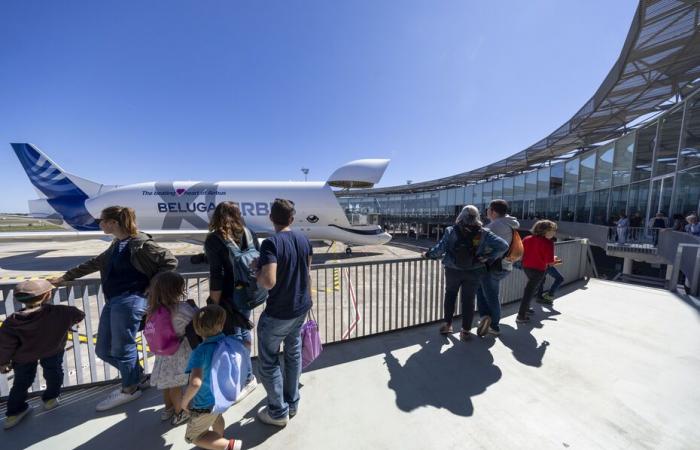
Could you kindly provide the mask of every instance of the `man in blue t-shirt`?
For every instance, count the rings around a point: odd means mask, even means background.
[[[263,242],[260,249],[260,257],[257,262],[258,272],[257,281],[259,286],[269,290],[269,297],[264,311],[258,321],[257,329],[260,378],[267,392],[267,406],[258,411],[258,418],[265,423],[278,426],[285,426],[290,418],[296,414],[299,402],[299,380],[301,373],[301,329],[306,315],[312,305],[310,291],[310,271],[312,248],[308,239],[302,233],[289,229],[294,219],[294,203],[288,200],[277,199],[271,206],[270,218],[277,233]],[[284,344],[284,375],[281,370],[278,355],[282,341]]]

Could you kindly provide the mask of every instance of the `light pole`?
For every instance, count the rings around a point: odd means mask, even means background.
[[[307,168],[301,168],[302,173],[303,172],[305,179],[306,182],[307,180],[307,176],[309,172],[309,169]]]

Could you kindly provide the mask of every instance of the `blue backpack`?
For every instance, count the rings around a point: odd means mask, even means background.
[[[268,297],[268,291],[258,286],[255,272],[251,269],[251,265],[254,260],[260,257],[260,253],[255,247],[252,233],[246,228],[244,228],[244,236],[243,249],[234,242],[229,240],[225,242],[229,251],[230,257],[232,263],[234,279],[236,284],[233,296],[233,304],[240,311],[251,310],[265,302]]]
[[[210,374],[211,388],[215,401],[212,411],[215,414],[224,413],[229,407],[235,403],[240,395],[241,390],[245,387],[247,375],[251,370],[250,359],[250,353],[243,343],[241,339],[232,336],[228,336],[216,343],[216,348],[212,354]]]

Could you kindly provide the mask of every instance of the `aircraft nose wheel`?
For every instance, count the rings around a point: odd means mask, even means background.
[[[352,248],[350,247],[346,247],[345,251],[346,255],[351,255],[352,253]]]

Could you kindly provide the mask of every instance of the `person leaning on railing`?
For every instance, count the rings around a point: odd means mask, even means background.
[[[148,380],[139,364],[135,339],[147,307],[145,294],[150,281],[156,274],[177,269],[178,262],[171,252],[155,243],[149,235],[138,231],[133,209],[120,206],[111,206],[102,211],[99,223],[101,230],[115,238],[105,252],[66,272],[63,276],[48,280],[55,285],[74,280],[99,270],[103,290],[106,301],[100,316],[96,346],[96,355],[118,370],[122,381],[122,388],[114,391],[105,399],[97,404],[97,411],[103,411],[140,398],[142,388],[148,387]]]
[[[685,232],[686,232],[694,236],[700,236],[700,224],[696,215],[692,214],[686,218],[688,223],[685,227]]]
[[[548,220],[542,220],[535,223],[531,231],[532,235],[528,236],[523,240],[524,252],[522,262],[522,266],[528,280],[525,287],[518,314],[516,318],[516,323],[524,323],[529,322],[529,308],[531,300],[541,283],[543,283],[546,276],[546,272],[549,267],[559,263],[559,261],[554,254],[554,244],[552,240],[556,233],[557,229],[556,223]]]

